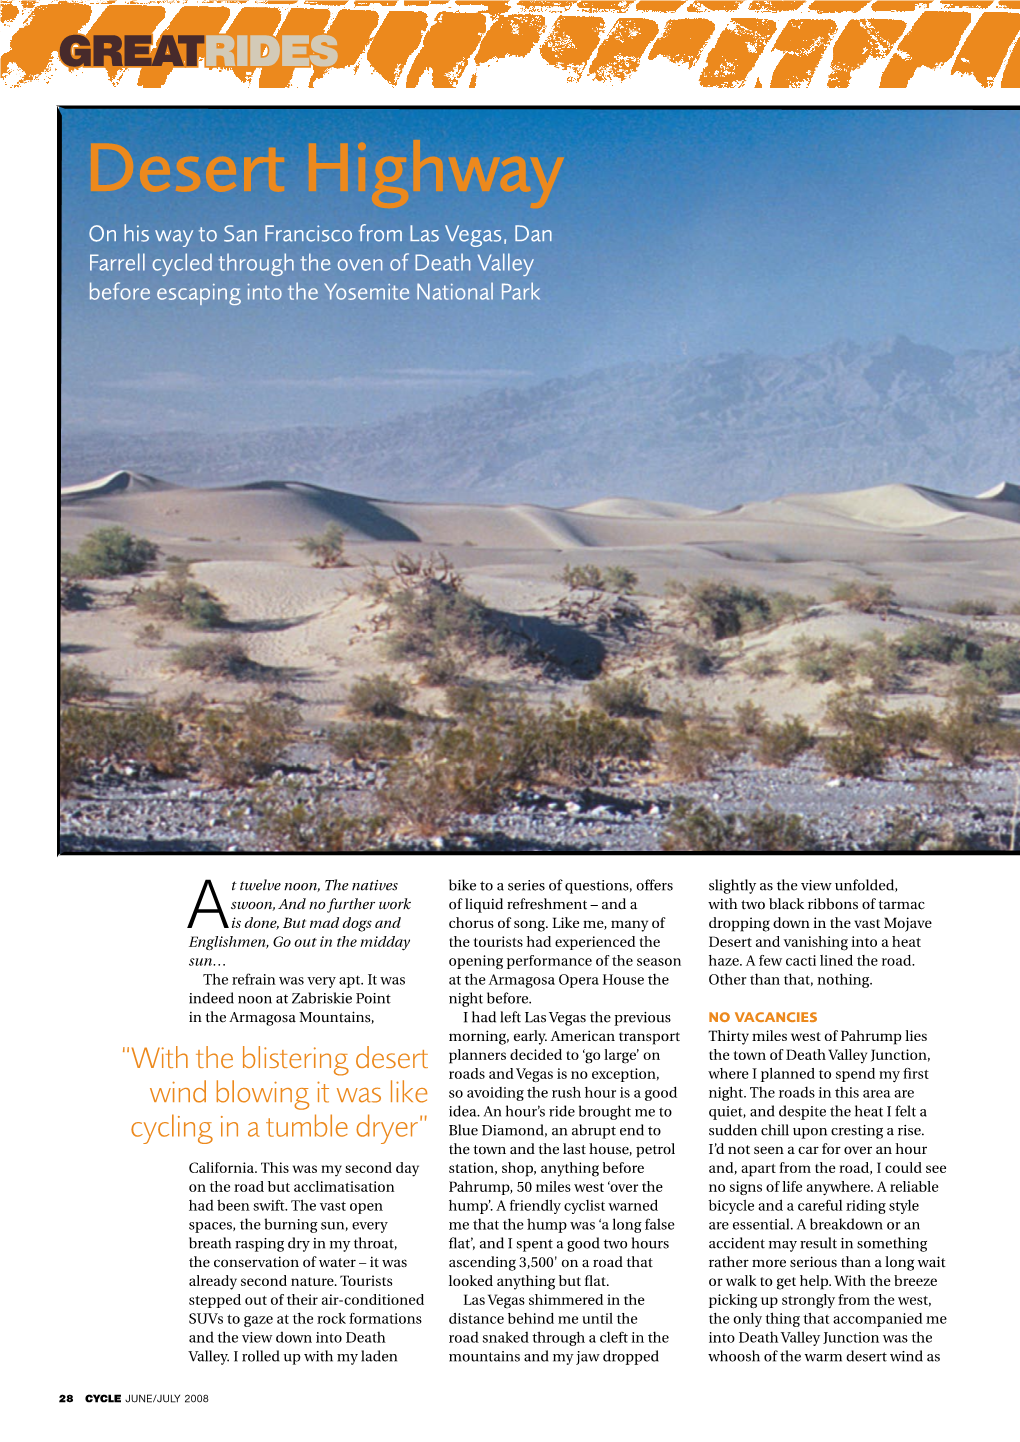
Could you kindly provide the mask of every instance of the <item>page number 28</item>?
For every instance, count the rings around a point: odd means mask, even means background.
[[[69,1394],[60,1394],[59,1399],[59,1403],[70,1403],[74,1401],[73,1395]]]

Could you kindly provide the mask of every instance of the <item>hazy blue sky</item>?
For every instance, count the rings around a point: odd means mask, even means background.
[[[197,109],[115,107],[63,110],[64,390],[67,422],[142,429],[350,424],[438,404],[495,384],[522,384],[630,361],[665,361],[740,349],[793,355],[844,338],[867,342],[897,333],[950,350],[1005,348],[1020,340],[1020,115],[1006,111],[729,110]],[[89,226],[354,226],[364,221],[388,227],[512,226],[519,221],[553,229],[555,243],[532,251],[541,304],[335,303],[226,306],[89,303],[89,253],[132,254],[88,241]],[[335,158],[341,141],[367,143],[369,157],[408,153],[416,136],[426,152],[457,156],[536,155],[545,166],[565,157],[552,194],[542,211],[529,210],[531,195],[446,191],[414,196],[400,209],[380,210],[367,195],[343,194],[324,177],[315,196],[305,191],[305,147],[315,140],[322,159]],[[251,193],[146,194],[136,183],[107,195],[89,192],[89,146],[94,140],[122,144],[135,155],[261,156],[271,144],[284,156],[285,194],[271,194],[260,179]],[[417,279],[478,284],[487,277],[424,274]],[[198,274],[186,283],[222,284],[231,278]],[[318,254],[376,252],[324,245]]]

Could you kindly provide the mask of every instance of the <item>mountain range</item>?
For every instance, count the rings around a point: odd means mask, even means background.
[[[173,483],[202,487],[272,480],[305,482],[367,495],[418,501],[573,506],[597,496],[629,496],[717,509],[799,491],[835,491],[901,483],[972,495],[1020,475],[1020,347],[997,352],[947,352],[899,337],[867,347],[847,341],[795,358],[740,353],[656,364],[629,364],[534,385],[492,390],[436,409],[362,427],[308,426],[234,434],[169,431],[143,435],[67,429],[62,442],[62,485],[77,484],[122,468],[153,474]]]

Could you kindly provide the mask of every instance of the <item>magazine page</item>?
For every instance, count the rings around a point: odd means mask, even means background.
[[[59,698],[45,701],[13,780],[32,921],[14,923],[18,965],[9,1080],[32,1078],[14,1118],[14,1392],[17,1435],[77,1438],[328,1426],[540,1437],[796,1432],[1007,1436],[1008,1291],[993,1282],[1013,1175],[1007,1104],[1020,768],[1017,212],[1016,17],[1007,7],[484,6],[261,10],[11,5],[2,74],[15,206],[4,237],[12,309],[6,385],[17,492],[35,517],[50,444],[59,459]],[[57,730],[58,838],[30,788],[50,766]],[[34,605],[52,581],[35,559],[16,573]],[[975,965],[994,978],[969,1004]]]

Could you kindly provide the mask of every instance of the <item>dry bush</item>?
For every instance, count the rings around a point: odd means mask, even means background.
[[[413,746],[411,734],[405,727],[388,722],[371,720],[356,725],[336,726],[330,727],[327,732],[327,740],[332,753],[338,760],[374,762],[384,760],[394,760],[409,754]]]
[[[400,554],[395,558],[382,600],[385,608],[382,619],[387,628],[386,649],[393,658],[434,662],[457,653],[481,656],[506,655],[525,646],[484,603],[464,590],[462,577],[440,553],[424,558]]]
[[[764,765],[775,767],[785,767],[814,744],[813,734],[802,718],[787,716],[782,722],[766,724],[761,728],[756,753],[757,759]]]
[[[356,714],[377,719],[401,719],[405,714],[405,703],[409,693],[409,687],[399,679],[384,673],[359,676],[348,690],[347,707]]]
[[[850,609],[863,614],[880,614],[884,620],[895,603],[893,586],[884,583],[861,581],[839,582],[833,586],[831,594],[833,600],[845,605]]]
[[[390,767],[381,796],[385,810],[397,823],[419,835],[434,836],[451,829],[458,817],[466,813],[488,814],[498,809],[511,790],[525,778],[530,768],[526,757],[509,746],[507,736],[494,731],[456,726],[441,730],[422,751]]]
[[[997,608],[995,603],[987,600],[971,599],[959,599],[945,604],[940,609],[948,614],[958,615],[979,618],[988,618],[997,615]]]
[[[93,598],[88,589],[66,576],[61,576],[59,592],[60,610],[64,612],[84,611],[91,606]]]
[[[658,753],[668,774],[675,779],[683,781],[705,780],[727,761],[732,759],[744,749],[744,742],[723,724],[715,720],[703,709],[691,714],[675,706],[664,711],[658,746]]]
[[[744,587],[712,580],[699,580],[688,586],[675,582],[666,585],[667,598],[677,603],[683,620],[701,633],[716,640],[734,637],[804,615],[813,603],[810,599],[799,598],[788,592],[766,592],[754,587]]]
[[[858,675],[870,681],[873,692],[877,694],[886,694],[894,690],[899,681],[899,658],[896,648],[884,637],[877,633],[871,633],[867,639],[867,646],[859,652],[856,659],[856,669]]]
[[[880,723],[880,734],[890,754],[913,758],[922,754],[924,746],[930,742],[937,731],[937,720],[930,711],[921,707],[907,707],[882,717]]]
[[[741,663],[741,669],[744,675],[753,680],[764,680],[779,674],[781,668],[779,664],[780,656],[775,653],[760,652],[755,655],[744,658]]]
[[[209,678],[227,678],[237,680],[253,679],[262,670],[252,661],[245,647],[238,641],[232,638],[218,638],[194,643],[177,648],[170,657],[170,664],[175,671],[193,672]]]
[[[76,552],[61,554],[61,574],[72,579],[107,579],[144,572],[152,565],[158,554],[158,547],[149,540],[135,536],[119,525],[97,528],[85,537]]]
[[[813,830],[801,815],[778,812],[766,807],[743,816],[732,813],[721,815],[704,806],[681,797],[674,803],[661,835],[660,849],[665,852],[721,853],[726,852],[756,852],[793,853],[819,850],[818,841]]]
[[[698,643],[687,641],[680,641],[673,647],[673,658],[677,674],[682,677],[689,678],[705,677],[716,670],[719,664],[719,654],[714,649]]]
[[[197,727],[197,748],[198,760],[206,774],[217,783],[226,786],[244,786],[265,775],[279,763],[295,732],[298,716],[297,709],[293,705],[253,699],[240,708],[210,708],[201,714]]]
[[[460,717],[482,716],[492,709],[496,702],[496,697],[492,688],[484,682],[465,679],[448,684],[445,689],[444,698],[447,709],[453,716]]]
[[[61,705],[76,701],[96,701],[104,699],[109,693],[109,685],[103,678],[96,675],[82,664],[60,662],[59,697]]]
[[[346,566],[345,551],[346,536],[342,527],[335,521],[327,524],[320,536],[305,536],[297,542],[298,548],[311,557],[314,565],[318,568],[338,568]]]
[[[861,730],[848,732],[823,738],[821,742],[821,751],[826,767],[834,777],[877,778],[883,774],[886,760],[886,750],[881,740],[876,734]]]
[[[363,817],[351,815],[330,791],[321,788],[312,798],[305,797],[290,781],[273,781],[257,786],[251,803],[255,818],[256,836],[263,849],[276,852],[318,853],[333,854],[383,850],[388,839],[384,820],[378,816]]]
[[[649,694],[646,686],[635,677],[610,677],[591,683],[587,689],[587,698],[591,705],[602,710],[612,717],[638,718],[647,715],[649,706]]]
[[[165,710],[154,707],[114,708],[70,705],[62,710],[60,721],[59,774],[61,795],[68,795],[73,786],[90,767],[110,762],[144,764],[165,775],[180,775],[187,769],[191,758],[191,749],[178,719]]]
[[[194,580],[191,574],[191,563],[175,558],[168,558],[165,577],[148,587],[135,588],[126,599],[142,613],[162,622],[179,622],[199,630],[219,629],[227,624],[227,610],[214,593]]]
[[[759,737],[767,726],[766,714],[762,708],[749,700],[741,703],[735,708],[733,715],[733,722],[736,733],[741,737],[747,739]]]
[[[965,662],[981,660],[982,647],[963,633],[943,627],[931,622],[921,622],[909,628],[895,642],[896,655],[902,661],[926,661],[944,664],[961,664]]]
[[[614,765],[646,761],[652,753],[652,736],[646,725],[611,716],[601,710],[562,706],[556,704],[546,714],[522,713],[516,717],[511,733],[520,752],[529,756],[538,774],[574,783],[586,783],[601,780]]]
[[[827,638],[814,639],[800,635],[795,642],[793,649],[796,660],[795,669],[799,677],[817,684],[822,684],[835,680],[844,681],[852,675],[857,661],[857,653],[852,646]]]

